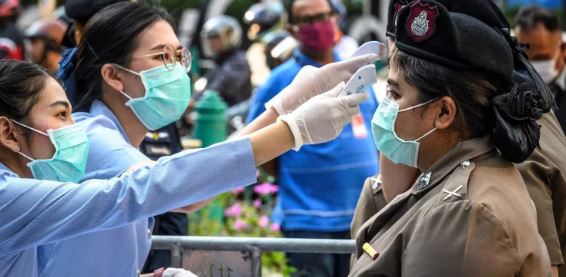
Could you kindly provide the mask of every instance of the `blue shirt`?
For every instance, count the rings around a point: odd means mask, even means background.
[[[255,163],[250,141],[245,139],[218,144],[198,151],[185,151],[169,157],[162,158],[154,165],[146,165],[109,180],[92,180],[79,184],[20,178],[5,166],[0,163],[0,276],[35,277],[38,271],[37,250],[38,246],[93,232],[101,232],[127,225],[142,219],[203,200],[238,187],[253,184],[256,180]],[[73,267],[75,260],[87,257],[99,267],[117,268],[127,257],[121,257],[109,264],[99,263],[101,257],[122,246],[116,245],[104,252],[92,252],[87,249],[78,257],[67,260],[67,266]],[[86,268],[76,276],[102,276],[93,274]],[[109,276],[130,276],[113,271]]]
[[[40,276],[77,276],[86,271],[93,276],[133,276],[137,270],[142,268],[151,246],[151,235],[153,228],[153,218],[148,219],[141,219],[128,225],[102,232],[98,232],[76,237],[39,248]],[[134,165],[150,160],[129,143],[126,133],[113,113],[101,101],[94,101],[91,107],[90,113],[77,113],[73,114],[76,121],[85,126],[90,145],[88,160],[83,180],[96,179],[109,179],[119,175]],[[91,253],[100,253],[96,260],[92,259]],[[115,266],[100,266],[115,264]],[[73,263],[68,262],[73,259]]]
[[[93,233],[58,242],[48,246],[40,247],[39,255],[40,263],[40,276],[78,276],[83,272],[87,272],[93,276],[132,276],[143,267],[151,246],[151,235],[153,228],[153,218],[141,219],[128,225],[102,232]],[[137,163],[150,161],[139,150],[131,145],[123,128],[111,110],[100,101],[94,101],[89,113],[75,113],[74,117],[78,123],[85,124],[90,145],[89,155],[84,180],[93,179],[108,179],[119,175]],[[92,253],[98,253],[96,260],[92,260]],[[73,263],[68,262],[72,259]]]
[[[327,143],[303,146],[299,152],[290,151],[279,157],[279,177],[280,191],[278,207],[282,213],[282,227],[286,230],[319,231],[333,232],[349,230],[354,210],[365,178],[376,174],[378,170],[377,151],[371,135],[371,120],[378,103],[374,96],[362,104],[360,106],[367,134],[366,138],[355,138],[351,124],[347,125],[337,139]],[[263,86],[258,89],[252,102],[248,116],[248,122],[259,116],[265,109],[264,105],[291,82],[303,66],[308,65],[320,67],[320,64],[304,55],[300,51],[296,51],[293,58],[276,68]],[[334,53],[334,61],[339,59]]]

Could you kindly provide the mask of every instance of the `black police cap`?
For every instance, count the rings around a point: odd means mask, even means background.
[[[80,21],[84,22],[88,21],[91,17],[99,11],[108,6],[115,3],[127,1],[128,0],[65,0],[65,11],[68,16],[76,21]]]
[[[513,54],[508,42],[502,35],[481,21],[465,14],[449,12],[445,7],[436,1],[428,0],[419,0],[405,6],[398,12],[396,34],[396,48],[410,55],[444,66],[457,70],[469,70],[491,74],[496,76],[507,84],[512,84],[513,60]]]
[[[448,11],[453,12],[462,13],[475,18],[496,29],[504,29],[508,31],[510,27],[509,23],[502,12],[492,0],[438,0],[436,1],[446,7]],[[391,0],[389,4],[386,31],[387,36],[394,37],[395,35],[395,20],[397,12],[403,7],[415,1],[416,0]]]

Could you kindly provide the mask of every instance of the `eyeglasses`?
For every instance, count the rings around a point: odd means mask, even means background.
[[[187,73],[191,69],[192,57],[190,53],[187,49],[183,47],[179,49],[169,45],[166,45],[161,52],[152,53],[143,56],[148,57],[154,57],[159,55],[167,70],[173,70],[177,63],[181,64]]]
[[[321,13],[310,16],[293,16],[293,20],[295,25],[302,25],[311,24],[315,22],[325,22],[329,20],[336,14],[333,11],[329,12]]]

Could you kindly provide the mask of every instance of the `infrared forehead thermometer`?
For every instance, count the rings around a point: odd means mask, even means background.
[[[367,42],[362,45],[353,53],[351,57],[355,57],[368,54],[374,54],[378,55],[379,59],[383,59],[387,56],[386,49],[385,45],[383,43],[376,41],[369,41],[371,42]]]
[[[355,72],[346,84],[345,86],[338,96],[345,96],[350,95],[356,93],[361,93],[365,91],[372,85],[377,82],[377,76],[375,66],[371,64],[362,67]]]

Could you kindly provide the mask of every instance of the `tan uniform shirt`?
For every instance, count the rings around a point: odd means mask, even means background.
[[[549,253],[551,264],[556,265],[561,265],[566,258],[566,201],[566,139],[553,113],[546,113],[539,121],[541,128],[540,148],[536,149],[526,162],[516,165],[526,184],[530,195],[537,209],[537,216],[538,230],[544,241]],[[351,231],[353,238],[362,224],[386,205],[380,185],[375,177],[369,177],[365,183],[353,219]],[[560,272],[560,276],[566,276],[566,266],[560,266]]]
[[[537,209],[537,215],[539,232],[546,244],[552,265],[558,265],[563,264],[566,244],[566,138],[553,112],[544,114],[539,121],[541,128],[540,148],[536,149],[527,161],[517,165],[526,184],[531,197],[533,200]],[[566,266],[560,266],[560,276],[566,276]]]
[[[385,200],[381,187],[381,183],[377,175],[366,179],[363,185],[361,194],[356,207],[351,226],[351,237],[354,238],[357,232],[365,222],[369,219],[385,206],[387,203]]]
[[[427,172],[423,174],[409,191],[399,195],[361,227],[356,236],[357,252],[350,276],[540,276],[551,276],[550,264],[545,245],[538,233],[536,225],[536,211],[518,171],[513,165],[500,157],[487,136],[459,143]],[[367,242],[379,255],[372,257],[361,248]]]

